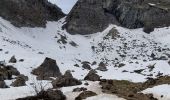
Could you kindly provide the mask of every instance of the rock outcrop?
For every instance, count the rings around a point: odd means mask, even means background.
[[[17,61],[18,60],[14,57],[16,56],[12,56],[9,61],[9,63],[16,63]]]
[[[51,76],[52,77],[57,77],[61,76],[61,73],[57,64],[56,61],[50,58],[45,58],[44,62],[37,68],[32,71],[32,74],[37,75],[37,79],[42,80],[49,80]]]
[[[48,2],[48,0],[0,0],[0,16],[9,21],[14,25],[18,27],[45,27],[47,21],[55,21],[65,16],[61,9],[54,5]]]
[[[148,33],[154,30],[155,27],[162,27],[169,26],[170,24],[170,2],[167,0],[79,0],[67,17],[66,20],[67,23],[63,26],[69,33],[74,34],[80,34],[84,35],[102,31],[110,24],[114,24],[123,26],[124,27],[132,29],[144,27],[144,31]]]
[[[12,82],[11,86],[16,87],[25,86],[26,85],[26,81],[28,81],[28,77],[23,75],[19,75],[19,76],[15,78],[17,79],[13,82]]]
[[[97,72],[94,70],[90,70],[88,74],[85,76],[84,80],[95,81],[100,81],[100,77],[97,73],[96,75]]]
[[[62,76],[57,78],[56,80],[52,81],[52,84],[54,88],[62,87],[73,86],[80,85],[83,83],[81,81],[73,77],[70,71],[66,71],[66,73]]]
[[[81,93],[80,93],[78,97],[75,98],[75,100],[83,100],[89,97],[96,96],[97,94],[91,91],[85,91]]]

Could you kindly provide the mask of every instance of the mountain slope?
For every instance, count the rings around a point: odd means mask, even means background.
[[[0,53],[0,61],[5,61],[6,63],[12,65],[9,63],[8,62],[11,56],[15,55],[17,59],[24,59],[24,62],[17,62],[16,64],[12,64],[14,66],[20,71],[20,73],[30,77],[27,83],[28,86],[31,87],[29,84],[33,82],[35,76],[31,74],[31,71],[39,65],[41,64],[45,57],[49,57],[56,60],[62,73],[63,73],[67,70],[74,70],[72,73],[75,78],[82,79],[86,76],[89,70],[84,70],[81,66],[83,61],[87,61],[91,63],[95,61],[98,63],[90,67],[93,69],[97,68],[100,62],[106,62],[108,71],[105,72],[101,71],[97,71],[100,76],[104,79],[108,79],[127,80],[135,82],[145,82],[147,77],[151,77],[155,78],[158,74],[169,75],[170,66],[168,63],[168,55],[170,52],[168,48],[170,47],[169,39],[170,33],[169,34],[170,28],[161,28],[156,30],[150,34],[146,34],[140,29],[131,30],[120,27],[114,25],[110,25],[105,31],[91,35],[84,36],[78,35],[71,35],[61,28],[64,23],[65,18],[63,18],[57,22],[48,22],[46,28],[18,28],[12,25],[7,21],[1,18],[0,21],[0,48],[4,49]],[[1,98],[4,100],[12,99],[28,95],[33,95],[28,93],[32,90],[26,86],[26,87],[13,88],[13,87],[4,90],[0,90],[3,94]],[[13,96],[15,93],[10,91],[14,89],[18,89],[18,93],[21,91],[25,91],[23,95],[22,94]],[[153,69],[150,69],[149,65],[155,65]],[[13,81],[6,81],[8,85]],[[74,64],[77,64],[81,67],[75,67]],[[143,70],[139,73],[137,73],[137,70]],[[154,52],[155,58],[151,57]],[[7,97],[3,95],[12,95]],[[4,93],[3,91],[8,91]],[[117,33],[118,35],[113,34]],[[153,76],[149,75],[153,74]]]

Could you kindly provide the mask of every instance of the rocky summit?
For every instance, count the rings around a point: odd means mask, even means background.
[[[81,34],[83,35],[90,34],[103,31],[104,29],[108,27],[109,24],[113,24],[120,25],[124,27],[132,29],[145,27],[144,28],[145,33],[149,33],[155,29],[153,28],[169,26],[170,24],[170,2],[167,0],[78,0],[77,4],[73,7],[72,11],[68,15],[66,20],[67,22],[64,26],[69,33],[74,34]]]
[[[57,7],[57,6],[50,3],[46,0],[0,0],[0,16],[9,21],[14,25],[18,27],[45,27],[47,21],[55,21],[65,16],[61,9]]]

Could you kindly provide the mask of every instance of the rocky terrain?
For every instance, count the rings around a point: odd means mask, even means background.
[[[45,27],[47,21],[56,21],[61,18],[65,16],[61,10],[61,9],[57,7],[57,6],[50,3],[46,0],[1,0],[0,3],[0,16],[7,20],[8,20],[14,25],[18,27]]]
[[[169,8],[170,2],[167,0],[78,0],[76,4],[70,3],[73,8],[69,14],[65,15],[68,11],[65,10],[65,5],[70,4],[66,2],[59,8],[57,2],[61,2],[60,0],[56,2],[51,0],[1,0],[0,3],[0,96],[1,100],[170,100],[170,70],[170,35]]]
[[[82,34],[84,35],[93,33],[100,32],[107,28],[109,24],[114,24],[122,26],[131,29],[140,28],[144,27],[144,31],[147,33],[153,32],[154,28],[163,27],[170,25],[170,19],[169,21],[170,13],[170,5],[169,1],[165,0],[130,0],[132,1],[126,0],[79,0],[72,10],[68,15],[66,20],[67,22],[64,26],[69,33],[74,34]]]

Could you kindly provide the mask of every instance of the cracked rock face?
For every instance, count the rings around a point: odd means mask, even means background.
[[[84,35],[97,32],[102,31],[108,26],[108,23],[116,23],[117,25],[117,19],[116,21],[115,16],[109,13],[105,12],[103,1],[101,0],[79,0],[75,6],[74,6],[72,10],[69,14],[66,20],[67,22],[67,23],[64,27],[66,28],[69,33],[74,34],[80,34]],[[108,5],[106,4],[105,6],[109,6],[109,3]],[[112,0],[108,0],[110,1]]]
[[[74,34],[81,34],[83,35],[90,34],[102,31],[110,24],[114,24],[123,26],[124,27],[132,29],[145,27],[144,28],[144,32],[145,31],[148,33],[154,30],[154,28],[158,27],[162,27],[169,26],[170,24],[170,2],[167,0],[79,0],[72,10],[69,14],[66,20],[67,23],[64,26],[69,33]]]
[[[9,21],[14,25],[18,27],[45,27],[47,21],[55,21],[65,16],[61,10],[61,9],[54,5],[50,3],[46,0],[0,0],[0,16],[5,19]]]

